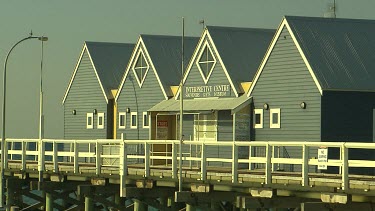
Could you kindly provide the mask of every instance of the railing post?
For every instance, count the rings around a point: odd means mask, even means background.
[[[207,166],[206,159],[206,147],[207,147],[203,142],[202,144],[201,165],[201,179],[202,181],[206,181],[207,177],[206,166]]]
[[[309,159],[309,147],[304,144],[303,143],[302,150],[302,186],[307,186],[309,185],[309,181],[308,172],[309,167],[308,163]]]
[[[144,177],[146,177],[146,178],[150,176],[150,143],[149,145],[146,141],[144,144],[145,145],[144,150],[145,148],[145,168]]]
[[[53,169],[55,170],[52,170],[56,173],[59,172],[58,165],[58,149],[57,145],[58,145],[54,140],[53,143]]]
[[[39,181],[42,182],[43,180],[43,173],[45,169],[45,156],[44,158],[45,152],[45,147],[44,143],[42,139],[40,139],[38,145],[38,167],[39,177]]]
[[[122,132],[121,136],[120,155],[120,164],[119,168],[120,182],[120,197],[125,197],[124,188],[126,188],[126,178],[128,173],[127,162],[127,153],[126,148],[127,148],[126,144],[124,140],[124,135]]]
[[[272,158],[276,158],[276,152],[275,147],[276,146],[272,145]],[[276,167],[276,163],[273,163],[271,166],[271,170],[272,172],[276,171],[277,165]]]
[[[238,146],[234,143],[236,142],[233,142],[232,151],[232,183],[237,183],[238,181]]]
[[[27,146],[26,143],[28,143],[23,141],[22,144],[21,148],[22,146],[21,164],[22,162],[22,171],[25,171],[26,169],[26,157],[27,159],[26,154],[26,149],[27,151],[26,146]]]
[[[272,163],[271,164],[272,152],[273,154],[271,146],[267,143],[266,146],[266,156],[265,173],[265,184],[271,184],[272,182],[272,171],[271,173]]]
[[[101,157],[102,151],[102,147],[100,143],[99,144],[97,140],[96,143],[96,175],[100,175],[101,173],[102,160]]]
[[[77,144],[78,145],[76,141],[75,140],[73,145],[74,155],[74,159],[73,157],[74,163],[74,172],[75,174],[79,173],[79,167],[78,163],[79,155],[78,148]]]
[[[254,170],[253,165],[251,161],[254,153],[253,154],[253,149],[255,149],[251,146],[249,146],[249,170],[253,170],[253,168]]]
[[[177,160],[177,146],[174,141],[172,144],[172,177],[173,179],[177,179],[178,178],[177,163],[178,163]]]
[[[341,163],[342,171],[342,190],[348,190],[349,188],[348,168],[348,149],[345,145],[345,142],[341,147],[341,153],[342,157],[341,159],[342,165]]]

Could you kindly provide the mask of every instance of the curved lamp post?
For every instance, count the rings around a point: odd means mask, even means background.
[[[6,112],[5,114],[6,104],[6,76],[7,62],[10,54],[17,45],[24,41],[31,39],[37,39],[41,41],[43,47],[43,42],[48,40],[48,37],[44,37],[32,36],[32,32],[28,37],[22,39],[13,45],[9,51],[8,52],[6,56],[4,64],[3,81],[3,91],[2,112],[2,121],[1,142],[1,165],[0,186],[0,206],[4,208],[4,185],[5,187],[4,180],[4,171],[6,166],[5,149],[5,129],[6,127],[5,122],[5,118]],[[41,64],[41,71],[42,69],[42,62]],[[42,50],[42,56],[43,54],[43,48]],[[42,89],[39,90],[42,91]],[[42,116],[42,114],[39,115]]]

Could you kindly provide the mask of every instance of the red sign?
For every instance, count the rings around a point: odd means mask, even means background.
[[[168,127],[168,121],[158,121],[157,123],[157,127]]]

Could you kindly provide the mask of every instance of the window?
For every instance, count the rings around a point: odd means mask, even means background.
[[[97,126],[98,129],[104,129],[104,113],[98,113]]]
[[[254,128],[263,128],[263,109],[254,109]]]
[[[276,108],[278,109],[270,109],[270,128],[280,128],[280,121],[281,123],[280,114],[280,108]]]
[[[93,129],[93,113],[87,113],[87,119],[86,124],[87,122],[86,127],[88,129]]]
[[[195,140],[202,141],[217,141],[217,118],[216,111],[215,113],[209,114],[198,114],[194,116],[194,129],[195,127],[194,134]]]
[[[147,72],[149,68],[149,66],[145,58],[143,51],[140,48],[140,51],[138,53],[136,62],[134,63],[133,70],[135,74],[137,80],[140,86],[142,86],[144,80],[146,76]]]
[[[119,112],[119,124],[118,122],[119,126],[119,129],[125,129],[126,125],[126,113],[124,112]]]
[[[131,128],[137,128],[137,112],[131,112]]]
[[[197,65],[205,81],[206,82],[207,82],[216,63],[216,61],[214,57],[211,49],[207,41],[206,42],[200,53],[199,60],[197,61]]]
[[[149,116],[147,112],[143,112],[143,128],[149,128]]]

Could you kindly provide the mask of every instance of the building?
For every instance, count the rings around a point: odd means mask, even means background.
[[[64,139],[104,139],[113,137],[113,121],[114,97],[124,71],[129,60],[135,44],[110,43],[98,42],[85,42],[80,55],[76,66],[71,78],[63,99],[62,103],[64,107]]]
[[[328,141],[351,142],[373,142],[374,136],[375,80],[375,41],[373,37],[375,30],[375,21],[342,19],[298,17],[285,16],[282,21],[250,88],[248,96],[253,97],[254,113],[254,135],[252,139],[258,141],[314,141],[321,142]],[[363,159],[373,157],[365,151],[360,152],[353,150],[349,152],[350,159]],[[300,156],[300,152],[288,147],[287,152],[291,157]],[[337,151],[330,151],[330,159],[339,156]]]
[[[155,116],[150,116],[148,110],[156,104],[164,100],[168,100],[174,96],[175,88],[179,83],[181,79],[181,55],[182,38],[177,36],[145,35],[140,35],[120,84],[116,99],[117,110],[116,114],[117,118],[116,137],[120,138],[123,133],[125,139],[146,140],[155,139]],[[185,60],[190,59],[198,41],[198,38],[190,37],[185,37],[184,41],[185,45]],[[168,136],[163,137],[163,139],[177,139],[171,132]]]
[[[188,65],[184,78],[183,96],[184,108],[183,134],[185,140],[192,140],[202,142],[230,141],[239,140],[250,140],[250,117],[251,113],[250,108],[251,98],[246,95],[252,79],[270,43],[275,32],[274,30],[207,26],[200,39],[197,47]],[[150,109],[151,114],[156,116],[157,122],[156,134],[156,139],[161,139],[158,133],[165,134],[165,131],[174,131],[178,140],[179,124],[178,120],[180,109],[179,104],[180,92],[178,92],[174,98],[169,99],[165,99]],[[216,148],[211,146],[207,148],[214,156],[227,157],[232,156],[227,149]],[[247,154],[250,150],[246,149],[239,152]]]

